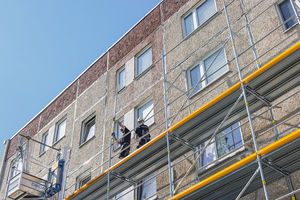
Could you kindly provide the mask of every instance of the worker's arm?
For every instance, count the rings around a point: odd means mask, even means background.
[[[121,142],[115,137],[115,133],[113,131],[112,135],[117,144],[121,144]]]
[[[138,137],[138,134],[136,132],[135,134],[135,138],[137,141]]]
[[[121,128],[125,131],[125,127],[126,128],[123,124],[118,121],[116,121]]]

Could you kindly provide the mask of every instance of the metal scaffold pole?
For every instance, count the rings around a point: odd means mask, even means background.
[[[166,83],[165,71],[164,58],[164,51],[162,51],[162,62],[163,70],[164,86],[164,90],[165,108],[166,126],[167,131],[169,127],[168,112],[167,108],[168,106],[167,98]],[[171,133],[167,132],[167,144],[168,158],[169,172],[170,190],[170,194],[171,198],[173,195],[172,186],[173,188],[172,179],[172,171],[171,166],[172,168],[170,153],[172,152],[170,152],[169,135]]]
[[[250,112],[249,105],[247,100],[247,96],[245,91],[245,87],[242,81],[243,79],[242,80],[241,70],[239,65],[238,58],[236,50],[233,36],[232,32],[228,15],[226,6],[225,1],[223,1],[224,7],[225,12],[229,30],[231,39],[232,40],[233,48],[237,66],[239,77],[240,78],[242,91],[244,98],[246,108],[252,135],[253,139],[254,147],[255,145],[255,151],[260,172],[262,182],[264,191],[265,197],[267,200],[269,199],[268,196],[266,185],[266,181],[265,180],[261,162],[260,157],[257,153],[258,152],[258,148],[255,135]]]
[[[112,134],[110,139],[109,154],[109,166],[108,168],[112,167],[111,166],[111,154],[113,142],[113,136]],[[118,86],[116,85],[115,101],[114,115],[113,119],[115,119],[116,115],[117,100],[118,92]],[[111,173],[109,169],[108,172],[108,176],[107,191],[107,200],[109,200],[110,184],[110,173]],[[115,126],[116,120],[113,120],[113,133],[115,130]]]

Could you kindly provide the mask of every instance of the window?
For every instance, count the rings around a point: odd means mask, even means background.
[[[81,136],[80,145],[87,141],[93,137],[95,132],[95,116],[93,116],[82,123],[82,131]]]
[[[42,141],[40,141],[44,144],[47,144],[48,136],[48,132],[44,133],[46,134],[43,134],[42,139]],[[49,148],[44,145],[41,145],[40,154],[41,154],[47,150]]]
[[[138,198],[136,199],[141,200],[145,200],[145,199],[149,200],[156,199],[156,180],[155,173],[151,175],[144,180],[145,183],[140,187],[139,187],[137,192]]]
[[[115,135],[118,140],[122,137],[122,133],[120,129],[122,128],[116,123],[115,124],[116,127],[115,128],[116,132]],[[114,150],[118,148],[119,146],[120,148],[120,144],[117,144],[115,141],[114,143]],[[124,119],[120,120],[118,120],[120,123],[124,125]]]
[[[150,66],[152,65],[152,48],[150,47],[140,53],[137,57],[136,60],[136,76],[143,72],[146,69]]]
[[[277,8],[279,12],[280,16],[280,18],[282,22],[286,21],[288,22],[284,23],[284,30],[286,30],[290,28],[296,23],[296,17],[290,18],[296,14],[294,12],[292,6],[290,2],[290,0],[286,0],[278,4]]]
[[[55,134],[54,135],[54,139],[53,143],[57,142],[60,139],[65,135],[66,121],[66,119],[61,120],[58,124],[56,124]]]
[[[192,10],[192,12],[188,14],[184,19],[183,17],[184,31],[184,35],[186,36],[188,35],[199,26],[205,22],[207,20],[215,13],[216,13],[216,6],[214,0],[207,0],[198,7]]]
[[[144,124],[149,126],[154,123],[154,119],[153,104],[153,100],[148,101],[146,104],[144,104],[140,107],[137,109],[136,116],[136,122],[138,118],[143,118],[145,122]]]
[[[87,183],[91,180],[91,175],[90,171],[88,171],[79,176],[76,180],[76,185],[75,189],[77,190],[78,189]]]
[[[130,187],[121,193],[117,194],[119,195],[116,195],[115,199],[114,197],[113,200],[131,200],[135,199],[134,196],[134,187],[132,186]]]
[[[18,157],[17,160],[13,160],[11,164],[11,167],[10,178],[12,178],[18,174],[19,174],[22,169],[23,163],[21,157]],[[13,166],[14,164],[14,168]]]
[[[225,65],[227,61],[226,60],[225,53],[224,49],[221,49],[211,55],[207,58],[197,63],[197,65],[192,68],[188,70],[189,82],[189,87],[191,90],[198,84],[198,86],[197,87],[194,91],[194,93],[207,86],[207,85],[215,80],[229,70],[227,65]],[[204,76],[205,73],[205,78],[203,78],[201,83],[197,84],[200,81],[202,76]]]
[[[117,83],[118,91],[119,91],[123,88],[125,87],[125,67],[122,68],[122,69],[117,72]]]
[[[240,128],[237,127],[239,127],[239,123],[238,123],[234,125],[225,130],[220,133],[217,134],[215,138],[217,141],[208,146],[198,161],[200,167],[204,166],[210,163],[218,158],[223,156],[229,153],[233,150],[239,147],[243,144]],[[201,149],[204,148],[208,141],[198,146],[198,156],[201,152]],[[225,135],[227,136],[223,137],[221,137]],[[227,135],[225,134],[230,133]]]

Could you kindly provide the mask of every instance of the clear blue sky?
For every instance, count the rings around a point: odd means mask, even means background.
[[[10,138],[16,133],[85,70],[91,64],[162,0],[62,0],[0,0],[0,113],[0,158],[3,150],[3,141]]]

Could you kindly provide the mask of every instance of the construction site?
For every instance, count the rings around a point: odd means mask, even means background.
[[[300,4],[298,0],[163,0],[94,62],[47,106],[5,143],[0,165],[0,200],[19,199],[86,200],[146,200],[162,199],[179,200],[187,199],[258,200],[262,199],[273,200],[300,200],[300,19],[299,14]],[[141,118],[149,128],[149,132],[141,137],[134,137]],[[131,136],[129,144],[125,149],[120,141],[127,135]],[[123,134],[119,129],[124,125],[130,132]],[[149,137],[150,141],[141,146],[139,141]],[[129,149],[129,154],[120,160],[120,155]]]

